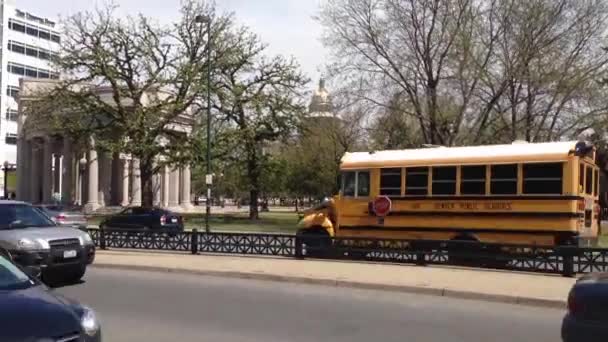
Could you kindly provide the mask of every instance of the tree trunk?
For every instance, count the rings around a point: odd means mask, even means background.
[[[258,190],[254,189],[250,189],[250,200],[249,217],[250,219],[255,220],[259,219],[259,215],[258,200],[259,194]]]
[[[254,146],[248,150],[247,171],[250,185],[250,195],[249,214],[249,218],[253,220],[259,219],[259,210],[258,205],[260,182],[260,167],[257,158],[257,153],[256,149],[255,144],[251,144]]]
[[[147,207],[152,207],[154,203],[153,202],[153,194],[154,192],[152,178],[153,180],[154,172],[152,162],[141,158],[140,161],[140,166],[142,193],[142,206]]]

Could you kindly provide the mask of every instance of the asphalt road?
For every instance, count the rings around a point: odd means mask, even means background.
[[[113,342],[224,341],[246,342],[251,341],[349,341],[406,341],[427,342],[515,341],[558,342],[562,310],[548,309],[399,293],[284,283],[149,272],[124,271],[90,268],[82,284],[61,288],[56,290],[91,306],[96,310],[102,323],[104,340]]]

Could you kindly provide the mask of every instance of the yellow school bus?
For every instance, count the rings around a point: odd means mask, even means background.
[[[512,144],[459,147],[445,147],[346,153],[341,160],[341,190],[338,194],[318,207],[307,211],[300,222],[298,234],[304,238],[311,237],[307,243],[314,244],[321,237],[358,237],[400,239],[457,240],[549,246],[574,244],[583,239],[594,239],[598,236],[599,214],[598,192],[599,188],[599,170],[595,163],[595,148],[587,142],[564,142],[534,143],[516,142]],[[386,208],[387,201],[390,207],[382,213],[376,212],[374,203],[380,200]]]

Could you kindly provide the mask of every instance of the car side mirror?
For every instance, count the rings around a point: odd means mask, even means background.
[[[29,275],[34,278],[39,279],[41,278],[41,268],[37,266],[26,266],[25,268],[24,266],[24,271]]]

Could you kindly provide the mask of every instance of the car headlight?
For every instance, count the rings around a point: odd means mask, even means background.
[[[26,238],[23,238],[18,241],[17,245],[18,249],[25,250],[33,250],[40,249],[41,246],[37,243],[39,242]]]
[[[83,311],[81,319],[81,326],[84,332],[89,336],[94,336],[98,333],[99,329],[99,323],[97,319],[94,311],[89,307],[83,306]]]
[[[38,239],[36,240],[39,245],[42,249],[50,249],[50,245],[48,241],[43,239]]]
[[[93,240],[87,232],[79,237],[80,243],[82,245],[91,245],[93,244]]]

